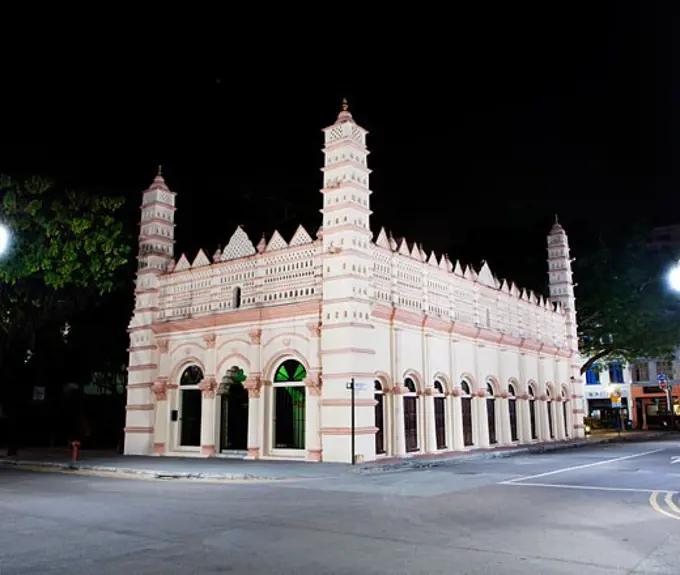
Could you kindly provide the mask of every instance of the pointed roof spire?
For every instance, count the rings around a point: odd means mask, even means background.
[[[343,98],[341,106],[341,110],[338,116],[336,123],[340,123],[350,121],[352,121],[352,115],[349,111],[349,107],[348,103],[347,98]]]
[[[556,212],[555,217],[555,221],[551,229],[550,233],[552,234],[557,233],[564,232],[564,230],[558,220],[558,215]]]

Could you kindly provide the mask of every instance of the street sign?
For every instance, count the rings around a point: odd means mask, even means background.
[[[367,389],[368,388],[366,383],[364,382],[349,382],[345,385],[347,389],[352,389],[352,384],[354,387],[355,391],[363,391]]]
[[[617,389],[611,393],[610,396],[612,408],[620,408],[622,407],[621,400],[621,394],[620,389]]]

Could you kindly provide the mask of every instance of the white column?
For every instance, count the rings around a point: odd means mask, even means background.
[[[199,388],[202,392],[201,429],[201,454],[208,456],[214,455],[216,451],[216,414],[217,408],[216,395],[215,391],[217,385],[214,377],[208,377],[203,379],[199,385]]]
[[[305,381],[306,388],[305,411],[305,428],[306,450],[306,459],[310,461],[322,461],[322,451],[320,425],[320,405],[321,387],[318,375],[310,375]]]
[[[403,405],[403,397],[400,387],[396,386],[392,388],[393,393],[394,411],[395,452],[394,456],[402,457],[406,455],[405,436],[404,408]]]
[[[426,388],[424,397],[425,405],[425,417],[426,439],[425,445],[423,451],[432,452],[437,452],[437,446],[435,412],[433,390],[432,388]]]
[[[451,398],[452,411],[451,422],[452,433],[453,437],[452,448],[458,451],[464,449],[464,437],[462,411],[462,398],[461,400],[462,389],[459,387],[454,389],[454,394]]]
[[[248,392],[248,427],[247,450],[248,450],[247,459],[258,459],[261,455],[262,444],[261,437],[260,409],[261,397],[261,381],[259,376],[248,376],[245,383],[245,386]]]
[[[555,436],[557,440],[565,440],[565,435],[564,414],[562,404],[562,399],[559,395],[553,403],[554,408],[553,419],[556,427],[555,432]]]
[[[152,388],[156,398],[154,430],[154,454],[161,455],[167,451],[169,442],[168,433],[168,424],[169,414],[167,398],[168,384],[167,377],[159,377]]]
[[[482,448],[488,448],[490,445],[489,441],[488,414],[486,400],[486,390],[480,390],[472,400],[473,406],[473,410],[476,416],[476,423],[473,427],[473,435],[476,430],[476,436],[473,436],[475,447]]]
[[[522,394],[522,396],[515,401],[517,401],[518,415],[518,436],[521,443],[529,443],[532,441],[532,437],[530,409],[530,403],[528,398],[528,394]]]
[[[496,413],[499,418],[497,427],[499,431],[498,443],[501,445],[508,445],[512,443],[509,406],[510,401],[507,393],[503,393],[500,397],[496,399]]]
[[[538,423],[539,425],[539,431],[538,436],[539,440],[544,441],[550,441],[550,429],[548,415],[548,409],[549,403],[545,396],[541,396],[540,400],[538,404],[540,416]]]

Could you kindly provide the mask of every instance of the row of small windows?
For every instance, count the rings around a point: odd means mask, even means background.
[[[303,289],[299,289],[287,291],[279,293],[271,294],[265,294],[264,301],[274,301],[278,300],[289,299],[295,297],[314,295],[315,291],[315,288],[307,288]]]
[[[326,156],[327,163],[331,163],[340,161],[351,160],[355,161],[361,164],[365,164],[366,161],[364,156],[350,152],[349,154],[344,154],[332,156]]]
[[[314,270],[308,270],[310,271],[288,274],[271,278],[266,278],[264,281],[265,284],[286,280],[294,279],[298,279],[308,277],[314,277]]]
[[[255,271],[250,271],[246,272],[233,274],[229,276],[223,277],[220,279],[220,283],[232,283],[236,281],[240,281],[253,278],[255,277]]]
[[[144,254],[152,252],[159,253],[171,253],[171,248],[170,246],[154,244],[142,244],[140,247],[140,254]]]
[[[326,319],[330,321],[332,317],[337,320],[338,319],[349,319],[349,315],[347,310],[342,311],[344,312],[337,311],[333,314],[329,313],[326,314]],[[364,319],[368,320],[370,318],[370,314],[367,312],[357,312],[355,309],[352,313],[352,319]]]
[[[352,194],[351,197],[351,201],[356,202],[363,206],[368,207],[368,200],[359,196]],[[336,195],[335,197],[326,196],[326,202],[325,200],[326,205],[330,205],[332,203],[336,203],[336,204],[340,202],[340,197]],[[347,201],[348,197],[347,195],[344,195],[342,199],[343,201]]]
[[[352,266],[352,270],[350,271],[357,273],[365,275],[367,275],[367,268],[364,266],[353,264]],[[342,270],[347,271],[349,271],[346,265],[346,263],[342,263]],[[330,265],[327,265],[326,270],[327,273],[331,273],[331,269],[332,269]]]
[[[279,273],[283,273],[288,271],[313,267],[313,260],[303,260],[305,261],[296,262],[280,266],[281,265],[270,268],[265,268],[265,275],[271,275]]]
[[[361,184],[365,186],[367,185],[368,181],[367,177],[358,176],[351,172],[351,176],[348,178],[347,174],[333,178],[329,178],[327,181],[327,185],[326,187],[330,188],[335,187],[339,187],[345,181],[353,181]]]
[[[368,227],[368,220],[352,219],[352,224],[359,227]],[[343,223],[349,224],[348,216],[344,216],[341,223],[340,217],[336,217],[334,221],[336,225]],[[330,218],[327,222],[327,227],[331,227],[332,221]]]
[[[173,221],[173,213],[171,212],[167,213],[159,211],[153,212],[148,210],[142,211],[142,220],[146,220],[154,217],[165,220],[171,222]]]

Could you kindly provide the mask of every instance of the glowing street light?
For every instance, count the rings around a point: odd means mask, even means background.
[[[668,272],[668,281],[671,288],[672,289],[677,292],[680,292],[680,261]]]
[[[0,223],[0,256],[2,256],[7,250],[9,246],[11,235],[8,227]]]

